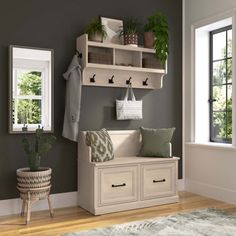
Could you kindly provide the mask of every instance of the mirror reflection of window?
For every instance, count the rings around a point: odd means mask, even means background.
[[[44,131],[52,131],[52,60],[52,50],[33,49],[14,46],[10,46],[11,54],[11,112],[10,131],[15,132],[20,132],[25,124],[28,128],[28,131],[34,131],[39,125],[44,127]]]

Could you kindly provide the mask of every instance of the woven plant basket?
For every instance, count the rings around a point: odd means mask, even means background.
[[[28,168],[23,168],[19,169],[16,171],[17,177],[17,186],[20,192],[21,199],[25,199],[27,196],[27,190],[34,190],[33,193],[33,197],[42,199],[43,198],[48,196],[50,191],[52,169],[50,168],[45,168],[41,167],[39,171],[33,172]],[[36,190],[39,189],[38,191]]]
[[[88,62],[90,63],[105,64],[112,65],[112,59],[113,61],[112,54],[108,53],[103,53],[89,52],[88,55]]]
[[[129,45],[137,47],[138,45],[138,35],[136,34],[125,34],[124,37],[124,43],[125,45]]]
[[[154,58],[143,58],[142,61],[142,67],[144,68],[148,68],[161,69],[165,69],[165,66],[161,65],[160,61],[158,60],[160,59]]]

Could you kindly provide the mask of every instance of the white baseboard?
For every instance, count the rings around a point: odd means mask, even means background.
[[[224,188],[217,186],[199,182],[187,179],[186,178],[185,187],[186,191],[192,192],[197,194],[211,198],[222,201],[232,204],[236,204],[236,191],[231,189]]]
[[[77,206],[77,201],[78,203],[77,196],[77,192],[66,192],[68,193],[51,194],[51,200],[53,208],[61,208],[66,207]],[[21,210],[22,199],[16,198],[16,199],[0,200],[0,216],[15,214],[19,214]],[[34,211],[47,210],[48,209],[47,200],[45,200],[47,199],[36,202],[32,207],[32,211]],[[184,188],[184,183],[183,179],[179,179],[181,180],[178,180],[178,190],[183,192]]]
[[[184,179],[179,179],[178,182],[178,186],[177,184],[178,188],[178,191],[184,191],[185,189],[185,183]]]
[[[73,206],[77,206],[77,192],[69,192],[65,193],[53,194],[50,195],[53,208],[60,208]],[[15,214],[19,214],[21,210],[21,208],[22,200],[18,198],[15,199],[3,200],[0,201],[0,216]],[[45,200],[41,200],[37,202],[32,205],[32,211],[37,211],[44,210],[48,209],[48,206],[46,198]]]

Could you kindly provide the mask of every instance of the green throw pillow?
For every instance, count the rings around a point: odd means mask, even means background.
[[[114,159],[113,145],[109,134],[108,133],[106,129],[103,129],[99,131],[87,131],[86,136],[86,144],[91,147],[91,161],[94,162],[103,162],[108,161]]]
[[[169,144],[172,138],[175,128],[159,129],[152,129],[140,127],[140,130],[142,138],[142,146],[140,151],[139,156],[148,157],[170,157],[170,148]]]

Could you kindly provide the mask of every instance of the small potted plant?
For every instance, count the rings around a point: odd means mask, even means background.
[[[120,36],[124,37],[124,45],[128,45],[137,47],[138,46],[138,42],[139,26],[139,22],[135,19],[130,18],[123,21],[123,26],[120,32]]]
[[[23,147],[28,160],[29,167],[17,169],[16,173],[17,175],[17,186],[20,191],[21,198],[24,199],[26,193],[25,189],[33,189],[42,188],[50,186],[51,176],[52,170],[48,167],[40,167],[41,157],[45,155],[52,147],[54,142],[55,142],[56,138],[55,136],[51,135],[44,136],[43,132],[43,128],[37,127],[35,137],[35,142],[31,144],[25,135],[22,141]],[[35,196],[41,198],[45,197],[49,194],[50,188],[48,188],[48,191],[42,192],[35,192],[35,194],[40,194],[40,196]],[[23,131],[27,130],[27,127],[23,127]]]
[[[168,23],[166,17],[163,13],[159,12],[157,12],[157,13],[149,17],[147,22],[144,28],[145,33],[144,34],[144,47],[150,48],[154,48],[155,50],[156,57],[160,60],[160,62],[164,67],[166,60],[169,53],[169,32]]]
[[[89,40],[97,42],[103,42],[103,39],[107,37],[107,33],[104,26],[99,18],[95,18],[97,19],[92,20],[88,26],[87,27],[85,31],[88,35]]]

